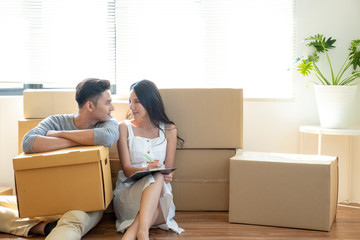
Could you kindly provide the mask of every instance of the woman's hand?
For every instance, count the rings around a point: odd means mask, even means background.
[[[161,168],[162,164],[161,166],[161,163],[159,163],[159,160],[154,160],[152,161],[148,161],[147,164],[148,164],[147,168],[150,169],[154,169]]]
[[[169,173],[171,174],[165,175],[164,174],[164,179],[165,183],[168,183],[172,181],[174,172]]]

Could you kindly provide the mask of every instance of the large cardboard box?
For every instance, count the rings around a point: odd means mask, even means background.
[[[178,131],[178,135],[185,140],[184,148],[243,148],[243,93],[242,89],[213,89],[210,88],[206,89],[159,89],[164,102],[165,110],[172,121],[176,124]]]
[[[183,149],[181,150],[177,150],[174,165],[176,169],[173,180],[171,184],[173,189],[174,201],[177,210],[188,211],[228,211],[229,207],[229,158],[235,155],[235,149]]]
[[[20,217],[32,217],[50,215],[62,214],[70,210],[80,210],[87,211],[104,210],[108,206],[112,199],[112,191],[111,176],[108,147],[100,146],[83,146],[37,154],[21,154],[13,159],[13,163],[18,204]]]
[[[230,161],[230,188],[229,221],[235,223],[243,223],[309,229],[329,231],[335,218],[337,205],[338,181],[338,162],[337,157],[312,155],[284,154],[246,152],[233,157]]]
[[[23,152],[21,146],[22,141],[25,134],[29,131],[37,126],[43,119],[21,119],[19,120],[18,121],[18,154],[19,154]]]
[[[116,99],[112,101],[112,104],[114,108],[114,111],[112,112],[112,116],[116,118],[116,120],[120,122],[121,121],[126,120],[129,114],[130,114],[128,106],[129,106],[129,101],[127,100],[116,100]]]
[[[28,89],[23,91],[24,111],[24,118],[45,118],[51,115],[60,114],[69,114],[74,113],[78,111],[78,107],[77,103],[75,99],[75,90],[65,90],[58,89],[54,90],[50,89],[40,89]]]
[[[112,182],[113,190],[116,186],[116,182],[118,177],[118,173],[121,169],[122,170],[121,164],[119,159],[110,159],[111,173]]]
[[[176,124],[178,131],[178,135],[185,140],[183,148],[190,149],[222,149],[243,148],[243,89],[236,89],[203,88],[201,89],[159,89],[161,95],[165,106],[165,110],[170,119]],[[128,110],[128,101],[115,100],[114,103],[115,110],[113,114],[119,122],[123,120],[124,115]],[[119,158],[116,143],[110,148],[110,158]]]

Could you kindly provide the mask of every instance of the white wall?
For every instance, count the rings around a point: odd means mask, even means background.
[[[246,101],[244,105],[244,148],[248,150],[296,153],[300,152],[300,135],[297,128],[301,125],[315,125],[319,124],[312,85],[306,89],[305,80],[299,73],[295,73],[295,97],[294,101],[286,101],[282,102],[272,101],[267,102],[259,101]],[[334,70],[337,71],[347,56],[347,49],[352,39],[360,39],[360,1],[356,0],[349,0],[345,1],[337,0],[296,0],[296,13],[297,17],[296,22],[296,56],[303,56],[307,49],[303,40],[307,37],[312,36],[319,33],[337,39],[335,44],[336,48],[329,51]],[[357,111],[353,120],[353,125],[359,124],[359,111]],[[320,63],[320,67],[327,69],[327,65]],[[269,82],[271,78],[277,76],[269,76]],[[356,100],[359,102],[359,93]]]
[[[23,116],[23,102],[22,97],[16,96],[7,97],[3,96],[5,97],[0,97],[0,112],[1,110],[0,119],[0,186],[10,186],[14,187],[14,178],[12,166],[12,158],[17,155],[18,137],[18,126],[17,120]]]
[[[248,150],[273,152],[296,153],[300,153],[300,136],[298,129],[300,125],[315,125],[319,123],[314,97],[313,89],[305,87],[305,79],[295,72],[294,86],[295,92],[295,99],[286,101],[245,101],[244,106],[244,148]],[[360,1],[356,0],[297,0],[296,5],[296,9],[297,17],[296,44],[299,48],[296,52],[297,57],[305,49],[302,40],[306,37],[320,33],[337,39],[336,44],[337,48],[331,51],[331,56],[334,60],[334,64],[344,61],[346,57],[344,51],[340,52],[336,51],[338,49],[347,49],[350,40],[360,38],[360,14],[358,14],[360,7]],[[12,159],[17,153],[17,120],[22,117],[22,97],[2,97],[0,100],[0,107],[1,111],[0,120],[0,186],[14,186],[12,164]],[[277,76],[269,76],[269,82],[273,78]],[[275,36],[264,36],[264,38],[269,37],[277,37]],[[359,117],[359,112],[355,115]],[[358,117],[354,120],[358,121]]]

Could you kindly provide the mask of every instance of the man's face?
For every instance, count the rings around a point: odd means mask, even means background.
[[[107,90],[103,92],[101,96],[98,100],[96,105],[96,107],[94,103],[94,108],[93,115],[96,121],[99,122],[103,122],[109,120],[111,116],[111,113],[114,109],[112,102],[111,94],[109,90]]]

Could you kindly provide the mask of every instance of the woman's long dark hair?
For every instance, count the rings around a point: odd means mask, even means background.
[[[161,130],[160,123],[171,124],[175,125],[175,123],[169,119],[165,112],[164,105],[161,96],[157,87],[154,83],[148,80],[141,80],[131,85],[130,90],[134,90],[136,95],[138,99],[142,105],[146,110],[149,116],[151,123],[157,128]],[[181,147],[183,146],[184,140],[177,135],[177,141],[179,146]]]

